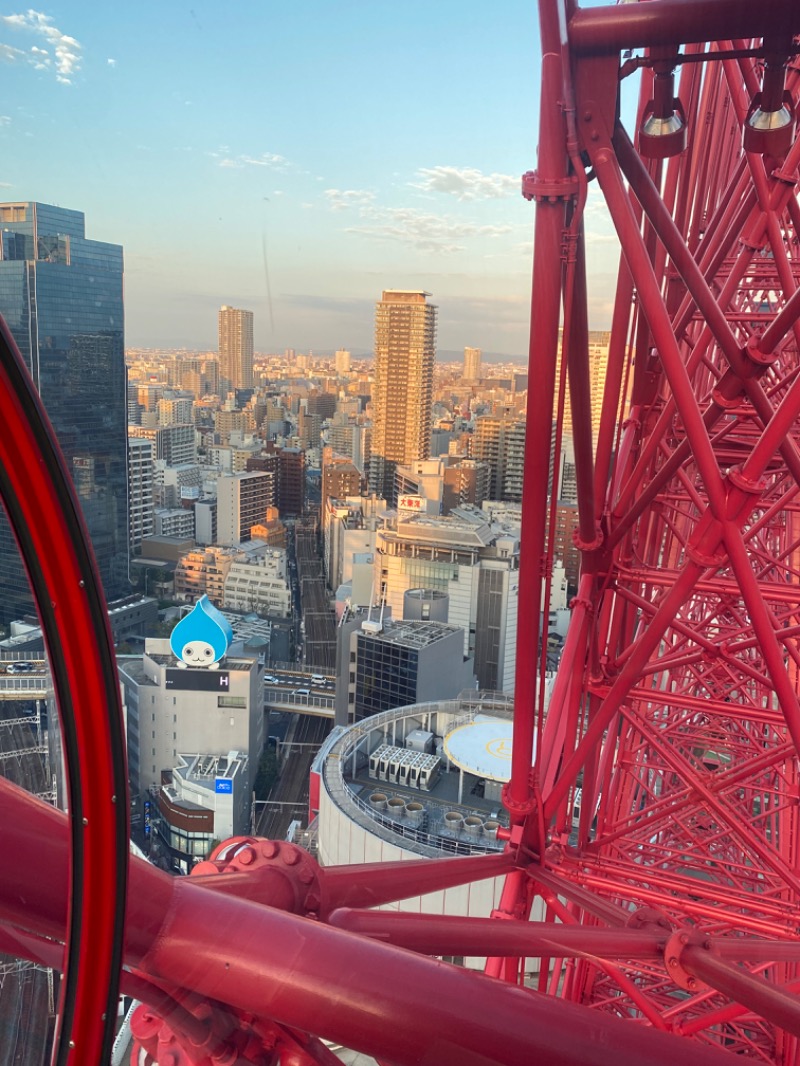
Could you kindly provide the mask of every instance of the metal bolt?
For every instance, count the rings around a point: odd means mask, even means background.
[[[88,820],[85,816],[82,820],[84,826],[88,826]]]
[[[670,967],[675,967],[678,965],[678,961],[677,957],[672,956],[674,957],[671,957],[667,960]]]
[[[694,990],[697,986],[697,982],[695,978],[689,977],[687,980],[687,985],[690,990]]]
[[[76,1045],[74,1040],[70,1040],[69,1043],[69,1047],[72,1049],[74,1049]]]
[[[79,586],[80,588],[84,588],[85,587],[85,583],[83,579],[79,580]]]

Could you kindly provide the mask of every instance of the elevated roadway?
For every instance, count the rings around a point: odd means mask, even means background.
[[[14,660],[6,659],[0,660],[0,700],[15,700],[42,699],[52,694],[52,687],[46,663],[43,659],[36,659],[31,658],[23,660]],[[20,661],[30,664],[30,669],[25,669],[21,672],[16,672]]]

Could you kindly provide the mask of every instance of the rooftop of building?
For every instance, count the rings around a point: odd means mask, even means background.
[[[396,296],[421,296],[424,298],[431,296],[431,293],[423,290],[412,290],[390,289],[388,290],[383,290],[382,297],[382,302],[391,302],[391,297]]]
[[[463,631],[462,627],[443,622],[422,620],[394,620],[390,618],[384,619],[382,631],[376,632],[364,631],[371,637],[376,640],[395,645],[417,649],[427,647],[454,634],[458,634],[463,640]]]
[[[148,686],[159,687],[154,679],[146,673],[142,656],[126,655],[117,657],[117,664],[119,673],[122,674],[140,687]]]
[[[243,655],[236,655],[226,654],[219,662],[219,668],[224,671],[239,671],[248,672],[258,667],[258,663],[256,658]],[[145,655],[159,666],[181,668],[174,654],[146,650]],[[187,671],[202,671],[207,672],[208,668],[204,667],[186,667]]]
[[[463,505],[453,509],[447,516],[416,513],[396,520],[396,528],[391,528],[388,524],[380,531],[383,537],[392,540],[414,540],[450,546],[476,549],[488,547],[499,538],[511,537],[518,542],[518,531],[511,532],[507,526],[491,521],[485,512],[471,505]]]
[[[457,699],[409,706],[383,712],[349,727],[336,727],[325,741],[311,768],[320,774],[330,797],[352,820],[370,832],[419,855],[468,854],[502,849],[504,843],[496,838],[497,828],[508,825],[508,818],[499,799],[499,785],[448,760],[444,740],[469,723],[487,724],[505,739],[513,721],[513,699],[501,693],[467,691]],[[383,746],[385,756],[397,769],[401,763],[424,765],[432,771],[427,789],[401,783],[399,771],[391,780],[391,769],[384,778],[373,765]],[[431,752],[424,751],[426,737],[431,737]]]
[[[203,784],[214,783],[217,778],[233,779],[243,774],[247,764],[247,757],[236,751],[230,751],[226,755],[190,754],[178,753],[178,761],[172,771],[187,780]]]

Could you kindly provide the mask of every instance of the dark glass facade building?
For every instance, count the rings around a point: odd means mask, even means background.
[[[358,633],[357,639],[354,717],[356,722],[382,711],[415,703],[417,699],[420,648],[379,638],[365,633]]]
[[[33,202],[0,203],[0,307],[27,364],[55,430],[74,481],[101,574],[106,597],[110,600],[128,594],[127,491],[127,423],[123,312],[123,247],[85,238],[84,213]],[[32,611],[32,600],[8,526],[3,515],[0,519],[0,621],[6,622]]]

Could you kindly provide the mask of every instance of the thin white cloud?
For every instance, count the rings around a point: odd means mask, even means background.
[[[372,204],[375,198],[374,193],[370,191],[353,189],[349,190],[327,189],[324,194],[327,198],[329,207],[335,211],[345,210],[352,207],[359,208],[365,208]]]
[[[614,233],[603,233],[591,230],[586,230],[585,235],[585,240],[587,244],[604,244],[619,245],[619,237]]]
[[[21,60],[39,70],[47,70],[54,73],[56,80],[63,84],[71,84],[74,75],[79,72],[82,62],[82,47],[76,39],[66,34],[53,24],[53,19],[41,12],[30,9],[25,13],[0,16],[0,24],[15,32],[36,35],[47,47],[34,45],[27,51],[0,42],[0,58],[9,61]]]
[[[217,165],[223,168],[240,169],[251,166],[262,167],[279,170],[286,170],[289,166],[289,161],[284,157],[276,153],[264,152],[258,156],[243,154],[235,156],[230,155],[228,147],[223,147],[214,152],[208,153],[217,160]]]
[[[11,117],[6,115],[0,115],[0,127],[5,126],[11,124]]]
[[[108,58],[107,61],[107,65],[114,67],[117,65],[117,60],[113,58]]]
[[[22,57],[26,59],[28,58],[22,50],[6,44],[0,43],[0,59],[10,62],[13,62],[19,58]]]
[[[470,222],[422,212],[413,208],[385,208],[366,207],[360,213],[366,224],[348,228],[347,232],[382,241],[394,241],[412,246],[418,250],[429,252],[452,253],[464,250],[463,240],[478,237],[493,239],[512,232],[512,226],[478,225]]]
[[[432,168],[421,168],[417,173],[418,181],[410,183],[412,187],[427,193],[438,192],[454,196],[461,201],[504,198],[520,192],[520,177],[498,173],[485,174],[477,168],[445,166],[437,166]]]
[[[398,242],[426,252],[455,253],[465,250],[463,241],[473,238],[496,238],[512,232],[512,227],[507,225],[482,225],[472,221],[423,211],[412,207],[384,207],[375,203],[375,192],[363,189],[325,189],[328,207],[333,211],[353,210],[358,216],[360,223],[347,227],[345,232],[384,242]]]

